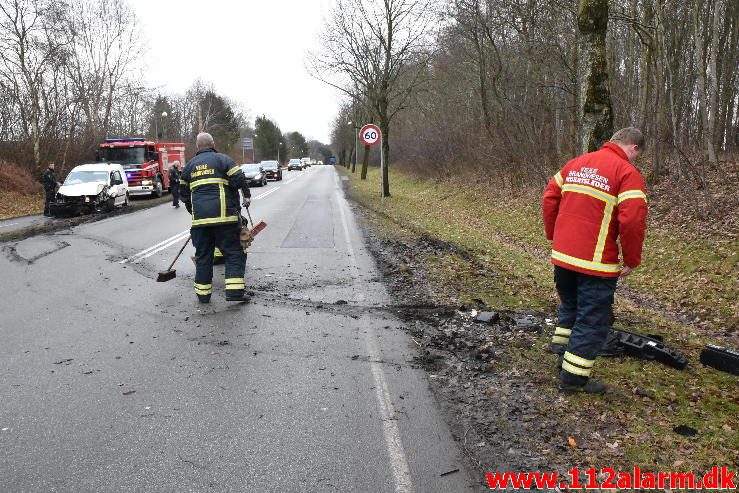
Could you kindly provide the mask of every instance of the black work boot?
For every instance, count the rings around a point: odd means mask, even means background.
[[[209,294],[207,295],[197,295],[198,301],[198,302],[202,304],[206,304],[210,303],[211,295]]]
[[[584,385],[568,384],[561,382],[559,385],[559,391],[567,394],[571,394],[583,392],[583,393],[600,394],[605,393],[607,389],[605,385],[598,381],[591,378]]]
[[[251,298],[242,291],[238,292],[239,291],[228,291],[226,297],[226,301],[243,302],[247,302]]]

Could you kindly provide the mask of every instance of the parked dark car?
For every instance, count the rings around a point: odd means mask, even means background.
[[[265,173],[261,165],[257,164],[243,164],[241,168],[247,180],[248,186],[258,186],[262,187],[267,185],[267,178]]]
[[[278,162],[273,160],[268,161],[262,161],[260,164],[262,168],[267,179],[272,179],[280,182],[283,178],[281,169]]]

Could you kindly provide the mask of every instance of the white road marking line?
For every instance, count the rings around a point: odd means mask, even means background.
[[[183,236],[189,232],[189,230],[185,230],[152,246],[133,255],[119,262],[121,264],[128,263],[137,259],[145,255],[151,251],[159,247],[172,241],[176,241]]]
[[[0,225],[0,228],[4,227],[8,227],[13,226],[18,224],[20,223],[9,223],[11,224]]]
[[[120,264],[133,263],[137,263],[165,249],[170,247],[186,237],[190,230],[188,229],[169,238],[162,241],[123,260],[118,262]],[[282,188],[278,186],[251,199],[254,201],[272,194]]]
[[[279,186],[272,189],[253,198],[252,197],[252,201],[258,200],[275,192],[281,188]]]
[[[189,234],[189,230],[182,235],[176,238],[164,245],[132,261],[135,263],[138,263],[147,258],[169,247],[179,243]]]
[[[382,367],[379,362],[383,360],[376,343],[376,333],[369,325],[365,333],[365,337],[372,374],[375,382],[375,393],[377,401],[379,414],[382,423],[386,446],[389,456],[395,484],[395,493],[410,493],[413,489],[407,458],[404,449],[398,425],[395,419],[395,413]],[[345,205],[339,196],[338,208],[342,224],[347,248],[353,269],[353,287],[357,302],[362,303],[365,299],[362,286],[357,277],[358,267],[353,246],[351,242],[348,223],[344,209]],[[336,174],[337,188],[341,189],[341,188]]]

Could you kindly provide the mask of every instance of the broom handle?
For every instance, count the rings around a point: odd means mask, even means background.
[[[182,246],[177,255],[172,262],[167,270],[168,271],[170,271],[180,256],[191,239],[191,235],[188,235],[188,237],[186,241]]]
[[[249,208],[247,207],[246,209],[249,220],[251,223],[252,228],[254,228],[254,223],[252,218],[250,214]]]

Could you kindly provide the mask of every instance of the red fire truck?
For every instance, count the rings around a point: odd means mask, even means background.
[[[185,161],[185,143],[167,143],[148,141],[143,138],[124,138],[122,139],[107,139],[98,146],[97,161],[121,164],[125,171],[128,182],[130,195],[151,195],[159,198],[165,190],[169,190],[169,167],[175,161],[179,161],[184,167]]]

